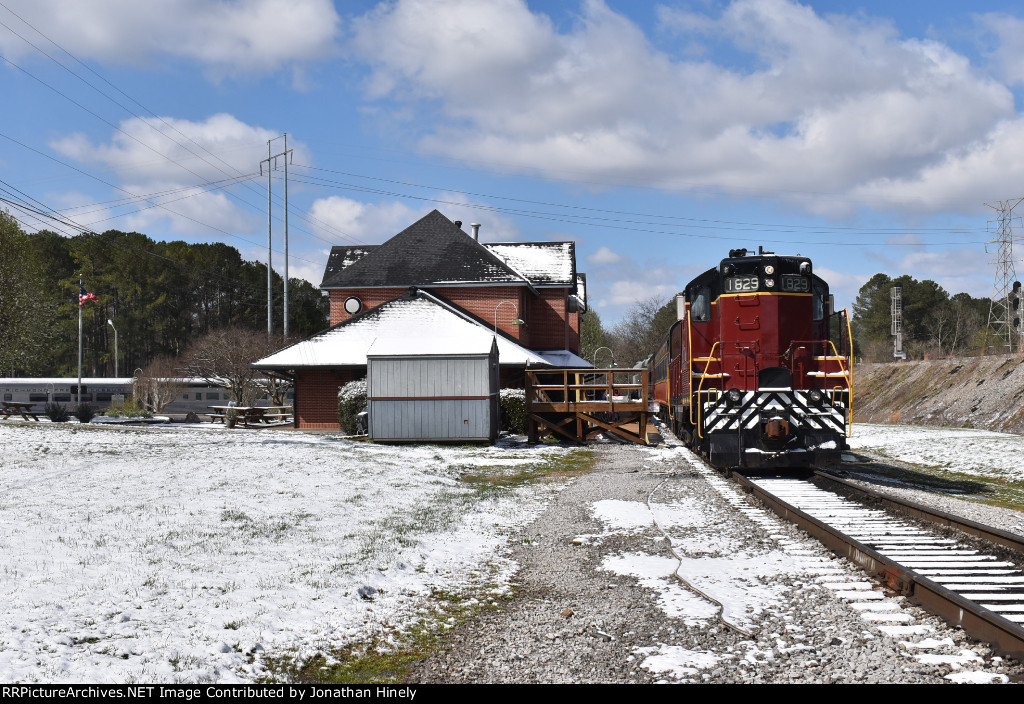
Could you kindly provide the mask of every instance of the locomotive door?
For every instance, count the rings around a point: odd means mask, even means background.
[[[722,367],[729,379],[728,388],[738,388],[744,390],[756,390],[759,365],[760,339],[765,322],[761,296],[753,293],[723,296],[722,301],[721,349]]]

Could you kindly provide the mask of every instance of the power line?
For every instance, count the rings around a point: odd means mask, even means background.
[[[461,190],[446,186],[426,185],[413,182],[378,177],[302,164],[292,164],[300,168],[392,184],[460,194],[470,196],[504,200],[542,206],[601,213],[708,224],[690,226],[718,229],[723,225],[744,226],[740,229],[752,229],[773,228],[769,231],[788,232],[806,232],[814,234],[828,234],[835,231],[845,232],[868,233],[883,235],[904,234],[906,229],[886,228],[872,228],[848,226],[830,226],[762,223],[646,213],[599,208],[554,202],[520,198],[495,194]],[[915,228],[916,231],[931,232],[946,232],[964,234],[972,232],[975,228],[956,227],[952,228]]]
[[[469,203],[375,188],[317,177],[295,180],[307,184],[386,196],[431,202],[484,211],[589,227],[710,240],[744,242],[745,238],[637,227],[630,225],[649,224],[655,227],[659,224],[633,221],[624,221],[608,218],[594,218],[582,220],[575,216],[541,211],[535,211],[482,204]],[[773,238],[769,241],[776,243],[856,247],[904,246],[944,246],[962,244],[978,244],[979,241],[909,243],[893,242],[850,242],[791,240]],[[757,228],[747,228],[748,232],[766,232]]]

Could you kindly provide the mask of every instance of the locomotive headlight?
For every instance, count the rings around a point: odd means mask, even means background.
[[[765,269],[764,270],[765,274],[770,275],[774,274],[775,270],[773,265],[768,265],[763,268]]]
[[[808,392],[808,398],[811,403],[817,405],[821,403],[823,398],[823,395],[820,390],[814,389]]]
[[[775,284],[775,280],[772,278],[766,278],[765,280],[765,284],[767,288],[773,288]]]
[[[729,390],[726,394],[727,401],[733,405],[739,405],[742,399],[742,392],[738,389],[733,388]]]

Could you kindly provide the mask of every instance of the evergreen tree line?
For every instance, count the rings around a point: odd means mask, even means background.
[[[179,358],[195,342],[212,331],[227,328],[265,332],[267,316],[267,266],[263,263],[243,260],[238,250],[222,243],[157,242],[142,233],[111,230],[101,234],[89,233],[69,237],[50,231],[26,234],[11,215],[0,211],[0,376],[73,376],[77,374],[79,276],[85,289],[98,298],[83,305],[83,374],[87,376],[114,376],[114,326],[118,336],[118,366],[121,376],[129,376],[161,357]],[[289,280],[290,333],[294,342],[327,326],[328,304],[318,288],[303,279]],[[282,329],[283,280],[275,271],[273,281],[276,332]]]
[[[975,298],[963,292],[951,295],[935,282],[930,280],[919,281],[908,275],[893,278],[883,273],[877,273],[862,286],[853,307],[851,323],[855,345],[855,354],[868,361],[892,361],[894,338],[891,333],[891,288],[902,285],[902,322],[904,350],[908,359],[933,358],[1007,352],[993,336],[988,324],[990,298]]]
[[[951,295],[932,280],[919,281],[909,275],[894,277],[879,272],[861,287],[851,314],[855,356],[870,361],[892,361],[894,339],[891,333],[891,288],[902,285],[904,350],[909,359],[934,358],[1008,352],[994,336],[987,324],[990,305],[989,297],[975,298],[963,292]],[[592,308],[581,318],[581,355],[598,366],[607,367],[613,357],[619,367],[631,366],[657,350],[676,318],[675,297],[666,301],[653,298],[636,303],[616,325],[605,329],[596,310]],[[835,331],[833,337],[838,340],[844,336]]]

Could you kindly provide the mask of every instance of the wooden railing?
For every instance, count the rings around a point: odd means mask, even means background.
[[[649,378],[647,368],[637,369],[584,369],[530,370],[526,371],[525,398],[529,421],[531,441],[536,442],[541,432],[551,433],[574,442],[585,442],[601,432],[611,433],[629,441],[644,444],[648,442],[649,400]]]
[[[607,412],[646,410],[649,402],[648,369],[617,369],[585,369],[529,370],[526,374],[526,404],[528,412],[572,412],[576,411]]]

